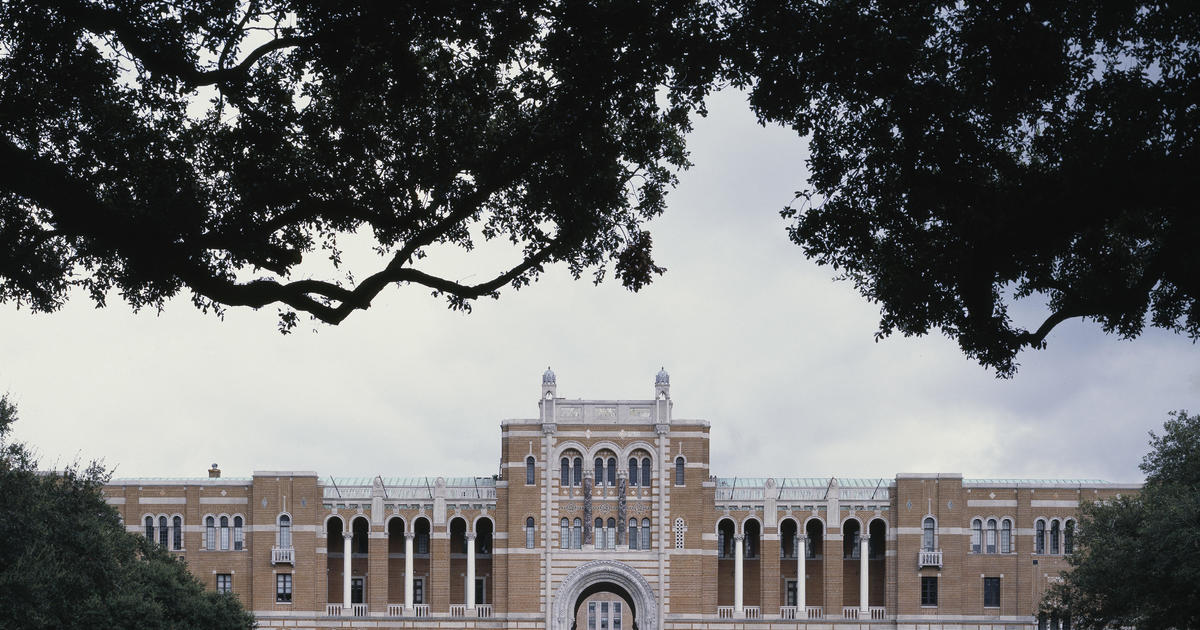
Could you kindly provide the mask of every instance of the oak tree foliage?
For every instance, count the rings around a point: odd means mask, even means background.
[[[878,335],[921,335],[937,329],[958,341],[964,353],[1003,376],[1013,375],[1021,349],[1043,347],[1053,327],[1071,318],[1091,319],[1121,338],[1138,337],[1147,323],[1197,339],[1200,334],[1200,197],[1200,5],[1194,2],[1052,0],[1033,2],[847,2],[840,0],[738,0],[729,38],[737,50],[730,67],[737,83],[749,89],[751,106],[761,120],[786,124],[810,138],[809,184],[784,211],[792,240],[820,264],[831,265],[882,309]],[[1039,304],[1014,317],[1013,302],[1030,297]]]
[[[38,472],[36,459],[26,445],[11,440],[12,423],[17,419],[16,409],[6,396],[0,396],[0,541],[0,630],[15,629],[113,628],[146,629],[203,628],[237,630],[254,628],[253,619],[236,597],[209,592],[189,571],[184,563],[144,537],[128,533],[112,507],[106,504],[100,492],[109,475],[100,465],[71,466],[56,472]]]
[[[1077,548],[1069,560],[1072,569],[1049,591],[1043,605],[1050,610],[1069,612],[1074,627],[1086,630],[1126,627],[1153,630],[1200,628],[1200,544],[1200,415],[1188,415],[1186,411],[1172,412],[1161,435],[1151,434],[1151,452],[1144,457],[1141,468],[1147,476],[1142,492],[1081,506],[1080,523],[1076,534]]]
[[[300,312],[336,324],[393,284],[422,286],[463,309],[475,298],[528,284],[551,262],[600,281],[610,269],[626,287],[637,291],[659,273],[643,223],[664,210],[664,196],[687,161],[683,138],[719,67],[715,9],[686,0],[543,1],[509,0],[363,2],[263,0],[53,0],[20,0],[0,4],[0,268],[0,301],[14,301],[40,312],[59,308],[75,285],[86,289],[98,305],[114,290],[135,307],[156,307],[183,290],[202,308],[280,306],[286,331]],[[438,246],[470,251],[486,239],[509,244],[508,263],[479,263],[469,282],[433,273],[422,259]],[[376,268],[325,270],[311,260],[343,262],[338,243],[349,233],[370,239],[381,258]]]

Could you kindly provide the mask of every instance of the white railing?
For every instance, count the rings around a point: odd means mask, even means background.
[[[936,567],[941,568],[943,565],[942,550],[932,551],[923,550],[919,552],[918,563],[918,568],[927,567]]]
[[[403,616],[404,612],[404,606],[401,604],[389,604],[387,608],[387,615],[391,617],[396,617]]]
[[[762,619],[761,608],[758,606],[744,606],[744,612],[745,618],[750,619]]]
[[[343,607],[341,604],[328,603],[326,607],[326,616],[341,616]]]
[[[858,607],[844,606],[842,612],[843,619],[847,619],[856,620],[860,618],[859,616],[860,610]]]
[[[423,617],[429,617],[430,613],[430,608],[429,604],[414,604],[413,611],[413,616],[418,618]]]
[[[490,604],[477,604],[476,608],[477,610],[477,616],[480,618],[493,618],[493,606]]]
[[[824,617],[823,606],[805,606],[805,618],[810,620],[823,619]]]
[[[272,564],[294,564],[294,547],[282,547],[276,546],[272,548]]]
[[[451,617],[462,617],[466,616],[466,604],[451,604],[449,609],[449,613]]]
[[[798,611],[797,607],[793,606],[781,606],[780,611],[780,619],[789,620],[793,620],[797,619],[797,615]]]
[[[886,619],[886,608],[882,606],[869,606],[870,619],[875,620],[881,620]]]
[[[717,614],[718,618],[723,619],[732,619],[734,616],[734,612],[735,608],[732,606],[717,606]]]
[[[357,617],[367,617],[367,604],[350,604],[350,608],[351,614]]]

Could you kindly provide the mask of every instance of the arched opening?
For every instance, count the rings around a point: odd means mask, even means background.
[[[481,518],[475,524],[476,534],[476,591],[475,600],[476,604],[484,604],[493,603],[493,583],[492,576],[494,525],[490,518]]]
[[[779,525],[780,549],[780,572],[778,588],[781,595],[780,599],[783,606],[796,606],[798,598],[796,590],[798,586],[797,578],[798,566],[797,560],[798,546],[798,524],[793,518],[786,518]]]
[[[429,603],[426,593],[430,572],[430,536],[431,528],[430,521],[424,517],[418,517],[413,521],[414,543],[414,557],[413,604],[425,604]]]
[[[638,571],[625,563],[607,560],[595,560],[579,566],[564,578],[554,595],[550,630],[583,630],[589,627],[589,613],[594,615],[595,629],[600,630],[602,617],[608,630],[658,630],[658,605],[652,588]]]
[[[394,515],[388,522],[387,527],[388,547],[388,603],[404,602],[404,595],[405,541],[406,527],[403,519]]]
[[[717,531],[718,557],[717,606],[734,606],[734,595],[735,567],[734,556],[735,544],[734,539],[736,531],[734,521],[729,518],[723,518],[718,522]]]
[[[886,606],[886,554],[887,524],[883,519],[875,518],[868,525],[869,540],[868,544],[869,552],[869,581],[868,606]]]
[[[806,604],[810,606],[824,606],[824,570],[825,554],[824,525],[822,521],[817,518],[811,518],[805,525],[805,532],[807,536],[805,567],[806,575]]]
[[[342,603],[343,593],[343,557],[345,552],[344,529],[344,523],[340,517],[334,516],[327,520],[325,529],[327,553],[326,552],[327,562],[326,572],[327,578],[327,603]]]
[[[352,519],[352,544],[351,551],[352,555],[351,570],[351,603],[367,603],[365,580],[367,576],[369,557],[369,532],[370,528],[368,519],[362,515]]]
[[[842,523],[842,561],[843,565],[842,580],[843,606],[858,606],[860,602],[860,574],[860,543],[862,532],[862,527],[859,521],[852,518]]]
[[[761,552],[762,527],[759,521],[755,519],[749,519],[743,523],[744,543],[743,590],[743,606],[760,606],[762,589]]]
[[[450,541],[449,582],[448,588],[450,604],[466,604],[465,580],[466,574],[467,534],[467,524],[465,519],[461,517],[456,517],[450,520],[448,529]]]

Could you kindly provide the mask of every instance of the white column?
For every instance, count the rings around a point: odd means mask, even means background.
[[[797,592],[796,601],[798,618],[807,619],[804,612],[806,608],[806,549],[808,540],[806,536],[798,536],[797,553]]]
[[[868,593],[869,589],[868,566],[869,535],[862,531],[859,542],[860,550],[860,618],[867,618],[868,610]]]
[[[467,561],[466,608],[472,611],[475,607],[475,565],[476,533],[467,533]]]
[[[743,582],[744,578],[743,570],[744,542],[744,534],[739,534],[734,536],[735,572],[734,599],[735,615],[740,616],[744,614]]]
[[[351,615],[351,582],[353,536],[352,532],[344,532],[344,539],[343,568],[343,614]]]
[[[414,541],[415,535],[413,531],[405,531],[405,570],[404,599],[405,613],[411,615],[414,607]]]

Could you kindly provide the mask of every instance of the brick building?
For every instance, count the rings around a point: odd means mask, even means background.
[[[555,375],[543,374],[538,417],[501,423],[501,464],[497,475],[458,478],[386,477],[347,479],[296,471],[256,471],[251,478],[223,478],[215,466],[206,479],[116,479],[104,491],[131,531],[141,532],[181,555],[208,587],[237,594],[265,627],[528,628],[615,630],[674,628],[968,628],[1033,627],[1042,591],[1068,564],[1078,503],[1135,491],[1141,486],[1092,480],[969,479],[959,474],[899,474],[892,478],[727,478],[710,471],[708,422],[673,418],[669,376],[659,372],[651,400],[574,400],[557,396]]]

